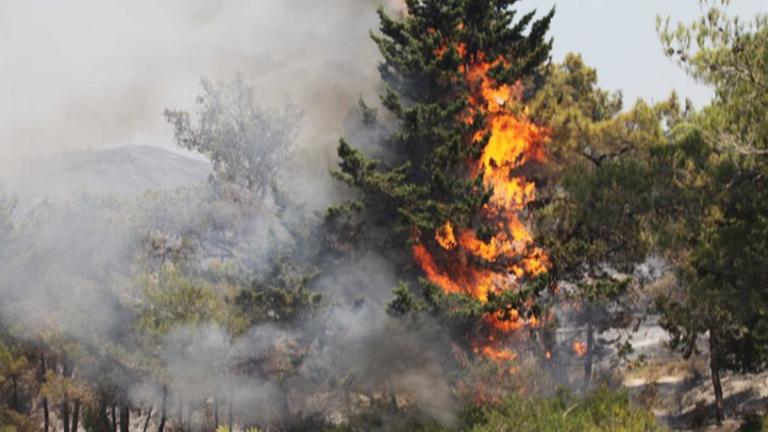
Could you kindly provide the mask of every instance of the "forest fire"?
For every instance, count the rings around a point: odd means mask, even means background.
[[[577,357],[582,357],[586,355],[587,353],[587,346],[585,343],[578,341],[574,341],[572,346],[573,350]]]
[[[474,145],[483,147],[479,158],[469,162],[469,175],[482,177],[484,186],[493,189],[493,194],[482,210],[482,220],[493,229],[487,240],[480,238],[474,229],[456,226],[449,220],[435,232],[435,252],[430,252],[426,242],[418,242],[413,247],[414,258],[431,282],[438,286],[446,293],[457,293],[467,295],[483,303],[487,303],[491,295],[517,290],[526,279],[546,272],[550,266],[546,253],[535,245],[532,235],[521,220],[521,215],[525,208],[536,199],[536,185],[517,172],[530,161],[541,162],[545,160],[543,145],[547,139],[547,131],[531,122],[524,111],[518,110],[522,96],[522,85],[500,84],[491,77],[491,69],[507,62],[502,56],[490,62],[482,52],[468,57],[464,45],[458,45],[457,50],[461,57],[467,59],[462,71],[469,90],[469,107],[463,115],[463,121],[472,126],[479,116],[485,118],[485,126],[468,139]],[[487,314],[484,320],[492,335],[485,340],[473,341],[476,352],[499,363],[508,363],[516,359],[517,355],[504,346],[504,337],[524,327],[536,327],[540,320],[534,315],[525,316],[510,305],[503,311]],[[442,48],[436,51],[437,56],[443,56],[449,49]]]

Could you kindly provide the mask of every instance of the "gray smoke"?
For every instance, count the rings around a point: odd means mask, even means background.
[[[284,168],[287,189],[308,215],[332,202],[337,191],[327,171],[336,164],[335,146],[339,137],[350,129],[350,114],[361,96],[374,106],[377,99],[377,51],[367,34],[376,27],[375,0],[229,0],[222,2],[175,0],[168,2],[79,0],[72,2],[0,2],[0,57],[13,59],[14,68],[0,67],[0,89],[6,102],[0,105],[0,168],[12,166],[0,179],[21,204],[10,220],[17,228],[9,238],[0,229],[0,319],[26,338],[45,342],[51,331],[80,343],[98,358],[114,357],[125,366],[137,366],[130,350],[131,336],[145,293],[134,273],[150,240],[166,250],[183,249],[183,237],[192,233],[205,238],[207,226],[229,227],[223,235],[247,246],[233,252],[239,265],[258,276],[277,243],[287,237],[280,221],[266,209],[246,211],[225,200],[210,200],[210,191],[200,177],[200,165],[183,178],[197,181],[180,189],[177,182],[148,182],[134,188],[102,188],[105,172],[73,176],[69,183],[50,173],[52,165],[40,164],[40,155],[139,143],[173,149],[172,129],[161,116],[164,107],[193,109],[201,75],[220,82],[240,73],[254,88],[259,106],[271,108],[293,103],[303,111],[294,157]],[[138,367],[147,373],[129,382],[128,391],[136,406],[159,408],[167,391],[169,417],[200,426],[213,409],[223,419],[230,407],[239,422],[269,422],[316,414],[330,421],[352,414],[350,406],[365,407],[377,394],[400,398],[392,403],[413,403],[423,415],[448,423],[454,420],[445,360],[448,336],[435,323],[421,323],[417,330],[386,315],[385,306],[397,282],[394,270],[384,258],[370,254],[327,270],[316,284],[327,300],[322,312],[305,317],[299,327],[255,326],[234,339],[225,329],[207,321],[174,327],[160,338],[156,351],[163,373],[150,364]],[[88,152],[58,157],[55,166],[63,172],[82,174],[81,168],[93,163]],[[80,364],[80,375],[93,375],[109,365]],[[141,192],[156,183],[167,190]],[[400,1],[385,2],[388,7],[402,7]],[[366,132],[351,132],[365,140]],[[125,152],[112,152],[120,160]]]
[[[159,3],[147,0],[129,2],[89,0],[66,2],[0,2],[0,87],[4,102],[0,106],[0,160],[5,161],[23,156],[139,144],[173,148],[172,131],[161,116],[165,107],[192,108],[202,75],[214,81],[228,80],[238,71],[254,86],[260,106],[279,107],[289,99],[306,112],[297,140],[303,156],[297,166],[305,174],[299,190],[317,206],[322,197],[306,188],[329,190],[326,173],[329,165],[333,165],[335,143],[343,129],[344,116],[362,94],[375,102],[378,54],[367,33],[376,27],[377,0],[229,0],[218,2],[203,0],[175,0]]]

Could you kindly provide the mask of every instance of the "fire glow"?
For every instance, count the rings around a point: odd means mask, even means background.
[[[518,172],[526,163],[545,161],[543,146],[547,140],[547,131],[531,122],[524,111],[514,110],[522,105],[522,84],[499,84],[489,75],[494,66],[507,63],[503,56],[489,62],[481,52],[467,57],[465,46],[459,45],[456,50],[465,61],[462,71],[470,94],[468,107],[461,120],[471,126],[479,115],[485,118],[484,127],[468,139],[474,146],[483,146],[479,159],[469,161],[468,172],[471,177],[481,176],[485,187],[493,188],[493,194],[482,210],[482,216],[494,229],[488,241],[479,238],[474,229],[456,226],[449,220],[434,233],[434,241],[420,241],[413,245],[414,258],[429,280],[448,294],[464,294],[484,303],[488,303],[490,295],[517,290],[525,280],[547,272],[550,266],[546,253],[535,245],[532,235],[521,220],[521,215],[525,208],[536,199],[536,185]],[[485,316],[483,321],[492,333],[486,340],[473,341],[475,352],[500,363],[510,363],[518,356],[504,344],[504,337],[522,328],[540,324],[536,316],[524,316],[510,305],[505,310]],[[436,55],[441,56],[448,52],[447,47],[436,50]]]
[[[574,354],[578,357],[582,357],[586,355],[588,350],[586,344],[582,342],[578,341],[574,341],[572,346]]]

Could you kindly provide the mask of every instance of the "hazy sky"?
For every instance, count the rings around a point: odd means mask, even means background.
[[[280,108],[289,98],[306,111],[305,120],[315,134],[332,122],[331,113],[348,112],[376,75],[376,51],[367,34],[376,22],[375,9],[382,0],[0,0],[0,156],[33,154],[136,143],[172,147],[172,133],[162,114],[164,108],[194,108],[195,97],[200,93],[200,76],[216,80],[229,80],[239,71],[254,85],[259,105]],[[340,132],[336,126],[334,141]]]
[[[337,137],[341,116],[361,93],[370,93],[375,78],[376,49],[367,37],[368,29],[375,25],[375,4],[383,0],[69,0],[0,0],[0,160],[13,156],[138,143],[172,147],[171,131],[162,118],[163,107],[192,107],[200,76],[225,79],[239,70],[254,82],[257,93],[265,104],[274,105],[289,97],[306,107],[308,123],[323,126],[329,142]],[[655,100],[663,99],[674,87],[700,104],[707,100],[709,91],[691,82],[674,64],[663,56],[655,32],[655,17],[659,12],[686,21],[699,15],[698,0],[523,0],[523,9],[538,8],[543,12],[557,2],[557,14],[553,26],[556,62],[568,51],[581,51],[588,63],[598,68],[602,86],[623,90],[629,101],[641,96]],[[768,9],[768,0],[734,0],[733,10],[749,14]],[[316,140],[317,130],[312,127],[310,139]]]
[[[664,55],[655,30],[656,15],[670,16],[673,23],[678,21],[689,22],[701,16],[700,0],[524,0],[520,3],[525,9],[536,8],[543,13],[556,5],[556,15],[551,29],[554,40],[554,61],[560,61],[568,51],[581,52],[587,63],[597,68],[601,85],[609,89],[623,90],[626,102],[630,103],[639,97],[656,101],[664,99],[673,89],[677,89],[681,96],[690,97],[699,107],[712,97],[709,89],[694,82],[673,62]],[[768,13],[768,0],[732,0],[731,11],[745,17],[751,17],[757,13]]]

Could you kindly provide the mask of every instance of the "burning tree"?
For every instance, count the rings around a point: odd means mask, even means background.
[[[386,88],[381,102],[400,127],[386,142],[387,158],[383,161],[372,159],[342,140],[337,150],[341,160],[336,177],[360,192],[359,199],[329,211],[330,219],[344,219],[346,228],[359,231],[366,225],[350,216],[356,211],[362,213],[361,218],[374,227],[371,232],[385,232],[385,238],[398,252],[408,248],[421,273],[428,303],[465,317],[462,334],[471,329],[473,350],[500,361],[513,360],[516,354],[498,342],[506,335],[528,325],[536,326],[541,318],[534,298],[545,284],[534,282],[545,274],[550,264],[545,252],[536,246],[525,222],[529,207],[536,197],[536,184],[525,176],[545,160],[546,129],[529,121],[524,104],[537,70],[548,58],[551,45],[546,36],[554,11],[535,21],[535,11],[518,17],[515,0],[478,1],[408,0],[403,20],[396,21],[380,10],[381,34],[373,37],[385,61],[378,67]],[[398,290],[400,301],[410,295],[406,289]],[[407,309],[410,301],[398,302]]]

